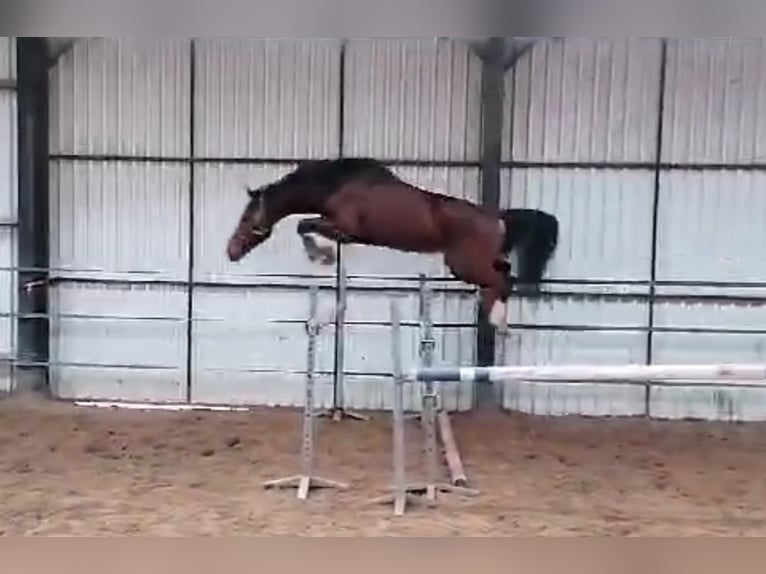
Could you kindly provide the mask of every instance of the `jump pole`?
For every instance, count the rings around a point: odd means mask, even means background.
[[[304,406],[302,419],[301,466],[301,474],[291,476],[268,481],[262,484],[265,489],[273,489],[296,488],[298,500],[306,500],[312,488],[329,489],[345,489],[349,487],[345,483],[313,475],[313,467],[315,432],[314,397],[315,385],[316,351],[317,337],[322,326],[317,322],[318,290],[316,286],[312,286],[310,290],[310,305],[309,318],[306,323],[306,329],[308,337],[307,352],[307,368],[305,386]]]
[[[422,414],[421,419],[424,435],[424,448],[426,460],[426,496],[429,501],[435,501],[438,493],[455,493],[474,497],[480,493],[476,490],[468,488],[468,481],[450,422],[449,413],[444,410],[439,403],[439,390],[433,381],[424,381],[422,395]],[[419,286],[421,339],[420,344],[420,361],[423,368],[430,368],[433,363],[433,354],[435,347],[431,309],[432,293],[425,275],[421,274]],[[444,449],[444,456],[451,475],[451,484],[443,483],[440,478],[437,450],[437,415],[439,432]]]
[[[361,421],[368,420],[366,416],[345,409],[344,363],[345,359],[345,317],[347,306],[347,289],[348,277],[340,249],[338,255],[338,265],[337,288],[335,326],[336,332],[335,361],[336,369],[333,388],[333,407],[328,410],[324,410],[316,415],[321,418],[329,418],[336,422],[346,419]]]
[[[408,375],[412,380],[427,382],[465,382],[488,383],[518,380],[560,382],[558,383],[603,382],[631,385],[645,385],[652,382],[660,382],[667,385],[694,386],[718,386],[722,385],[762,387],[766,385],[766,364],[719,363],[721,364],[683,364],[645,365],[641,364],[605,366],[575,365],[547,366],[506,366],[443,368],[417,368]]]

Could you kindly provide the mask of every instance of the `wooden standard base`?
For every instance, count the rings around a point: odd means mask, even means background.
[[[427,491],[428,486],[424,484],[410,484],[402,488],[391,487],[392,492],[388,494],[377,497],[371,500],[369,504],[381,504],[385,505],[394,504],[394,516],[403,516],[408,502],[415,502],[420,500],[420,496]],[[430,499],[427,504],[431,505]]]
[[[369,421],[368,417],[355,412],[346,410],[342,408],[334,408],[332,409],[324,410],[317,413],[315,416],[319,418],[328,418],[338,423],[344,419],[348,419],[360,421]]]
[[[404,489],[391,488],[392,492],[388,494],[372,499],[369,504],[382,504],[386,505],[393,504],[395,516],[403,516],[406,509],[407,503],[414,503],[424,501],[428,507],[436,507],[438,500],[438,493],[447,493],[456,494],[464,496],[478,496],[480,492],[474,489],[442,483],[437,484],[419,483],[407,484]]]
[[[263,484],[264,489],[274,489],[297,488],[297,498],[300,500],[306,500],[311,489],[337,489],[344,490],[348,488],[348,484],[320,477],[303,475],[295,475],[293,476],[268,481]]]

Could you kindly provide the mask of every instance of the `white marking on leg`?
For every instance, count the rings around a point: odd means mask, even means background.
[[[317,247],[321,249],[331,248],[332,250],[335,246],[335,242],[321,235],[317,234],[311,234],[312,240]]]
[[[318,248],[314,239],[311,234],[302,234],[301,237],[303,244],[305,250],[308,257],[311,261],[315,261],[319,257]]]
[[[336,259],[334,243],[328,239],[318,234],[311,233],[303,234],[304,240],[304,245],[308,254],[309,258],[312,262],[318,261],[320,265],[331,265],[335,263]],[[321,239],[325,245],[318,245],[318,239]]]
[[[498,329],[505,325],[506,321],[506,306],[501,300],[496,300],[493,304],[489,316],[489,322]]]

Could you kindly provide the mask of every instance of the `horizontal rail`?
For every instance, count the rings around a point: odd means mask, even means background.
[[[566,332],[621,333],[660,333],[732,335],[766,335],[766,328],[745,328],[685,326],[613,325],[579,324],[517,323],[508,323],[508,327],[513,331],[535,332],[542,331]],[[48,313],[22,312],[5,312],[0,312],[0,319],[45,320],[112,321],[159,323],[166,323],[179,325],[190,324],[218,324],[223,323],[243,325],[242,321],[235,322],[233,318],[215,317],[196,317],[101,314],[56,312]],[[306,325],[306,319],[267,319],[247,321],[247,325],[253,329],[270,329],[282,325]],[[466,330],[478,328],[476,322],[462,322],[432,322],[432,327],[447,330]],[[390,327],[391,323],[386,320],[351,320],[343,322],[346,327]],[[420,320],[401,320],[400,327],[415,328],[420,327]],[[326,327],[333,327],[333,317],[328,317]],[[510,332],[508,337],[518,334]]]
[[[632,365],[601,366],[583,365],[539,366],[446,367],[414,369],[410,374],[410,380],[429,382],[470,382],[487,383],[518,380],[528,381],[573,382],[645,383],[649,381],[661,380],[666,384],[680,384],[687,385],[692,380],[694,384],[713,385],[745,381],[758,382],[758,386],[766,386],[766,364],[714,364],[692,365]]]
[[[562,277],[558,278],[545,278],[540,281],[540,285],[577,286],[590,286],[594,287],[609,286],[634,287],[687,287],[761,289],[766,288],[766,280],[723,281],[696,279],[683,280],[615,279],[606,277],[596,278],[587,278]],[[48,278],[47,281],[55,282],[98,282],[102,281],[115,282],[120,280],[111,277],[103,278],[84,275],[98,273],[130,277],[136,275],[169,275],[176,272],[172,270],[142,269],[128,269],[124,270],[97,268],[26,266],[14,266],[0,265],[0,272],[43,273],[72,273],[72,276],[61,275]],[[304,273],[238,273],[234,276],[223,273],[211,273],[217,277],[231,278],[233,282],[217,279],[206,279],[194,280],[193,285],[203,285],[240,286],[242,279],[264,280],[279,279],[320,281],[335,280],[334,275],[324,275]],[[348,281],[420,281],[417,274],[392,275],[356,274],[350,271],[347,275]],[[432,276],[425,279],[428,283],[462,284],[462,281],[448,274],[441,276]],[[188,280],[159,278],[155,279],[159,283],[171,282],[180,286],[188,285]],[[17,226],[18,222],[0,222],[0,226],[4,224]]]
[[[300,163],[328,158],[295,157],[291,158],[227,156],[215,156],[147,155],[101,154],[51,153],[48,157],[49,161],[58,162],[66,162],[135,163],[142,163],[161,164],[165,163],[184,164],[219,164],[242,165],[266,165],[291,167]],[[477,169],[481,165],[479,160],[441,160],[390,158],[380,158],[381,163],[390,167],[458,168],[470,168]]]
[[[499,168],[540,169],[576,169],[599,170],[650,171],[658,169],[662,171],[677,171],[681,170],[698,171],[731,171],[735,170],[748,171],[759,171],[766,170],[766,162],[687,162],[623,161],[615,160],[607,161],[527,160],[500,160]],[[316,157],[312,158],[304,157],[283,158],[271,157],[217,156],[147,155],[60,153],[49,153],[48,160],[57,162],[72,161],[72,162],[135,163],[215,164],[292,166],[301,162],[327,158]],[[479,168],[481,164],[480,160],[441,160],[393,158],[381,158],[382,164],[392,167]],[[13,89],[15,85],[9,84],[7,89]]]

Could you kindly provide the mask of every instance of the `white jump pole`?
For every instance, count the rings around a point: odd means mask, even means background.
[[[571,382],[575,383],[588,382],[607,382],[619,384],[637,384],[644,385],[648,382],[660,382],[664,384],[685,385],[706,385],[715,386],[726,384],[737,386],[766,386],[766,364],[724,364],[690,364],[645,365],[638,364],[628,365],[601,366],[581,365],[539,366],[507,366],[440,368],[418,368],[410,372],[409,379],[416,381],[445,382],[466,382],[489,383],[517,380],[528,381]]]

